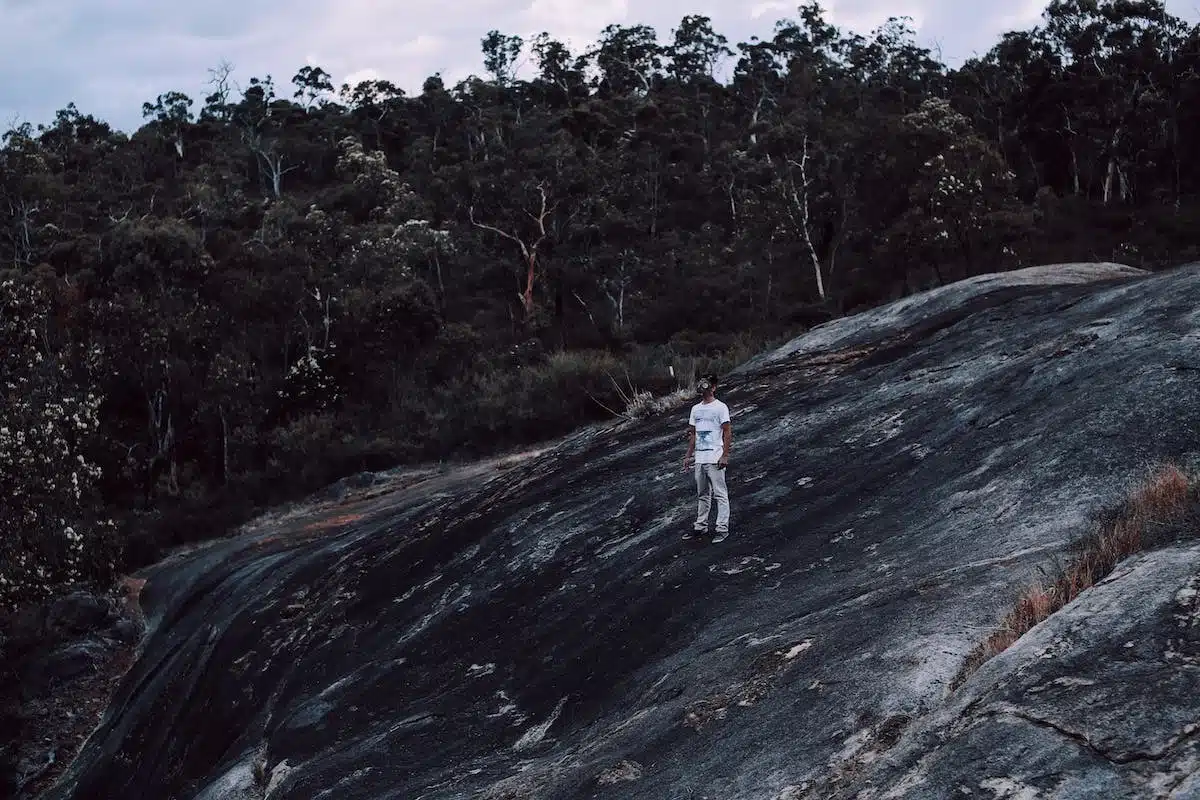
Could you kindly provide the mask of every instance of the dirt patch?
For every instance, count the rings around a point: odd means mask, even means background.
[[[601,773],[596,780],[602,785],[610,785],[627,782],[639,781],[643,775],[643,767],[635,761],[623,760],[617,764]]]
[[[806,639],[786,649],[772,650],[757,657],[752,663],[747,678],[731,685],[724,691],[701,699],[688,705],[684,711],[682,724],[698,732],[714,722],[725,719],[731,709],[738,707],[748,707],[756,704],[768,694],[788,670],[798,661],[800,656],[812,647],[812,640]]]

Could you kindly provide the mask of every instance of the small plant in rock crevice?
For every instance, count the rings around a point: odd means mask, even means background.
[[[1200,506],[1197,480],[1176,466],[1169,464],[1160,468],[1132,491],[1128,498],[1116,511],[1100,521],[1094,532],[1077,544],[1074,556],[1049,579],[1029,586],[1021,592],[1014,606],[997,629],[972,650],[951,685],[952,689],[962,685],[983,663],[1005,650],[1033,628],[1110,574],[1119,563],[1130,556],[1166,544],[1171,532],[1180,529],[1179,523]]]

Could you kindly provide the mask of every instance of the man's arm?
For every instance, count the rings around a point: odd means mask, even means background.
[[[684,468],[685,470],[691,467],[693,463],[694,452],[696,437],[696,429],[694,425],[690,425],[689,427],[687,452],[684,461]]]
[[[732,437],[732,428],[730,422],[724,422],[722,426],[723,449],[722,456],[719,462],[721,466],[727,466],[731,449]]]

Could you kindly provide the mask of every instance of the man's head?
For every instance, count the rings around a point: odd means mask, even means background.
[[[710,373],[700,376],[696,387],[697,395],[706,398],[714,395],[718,384],[717,375]]]

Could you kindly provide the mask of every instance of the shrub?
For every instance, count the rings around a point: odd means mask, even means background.
[[[621,416],[637,419],[677,410],[695,399],[694,387],[699,375],[711,372],[722,375],[765,349],[782,344],[789,339],[790,335],[768,337],[742,333],[732,335],[724,339],[724,348],[701,355],[689,355],[690,348],[685,348],[683,355],[673,344],[658,348],[640,348],[625,358],[624,387],[614,378],[620,390],[624,411]]]
[[[541,363],[521,371],[518,399],[523,429],[537,438],[543,438],[568,432],[581,424],[602,418],[605,410],[617,407],[621,392],[611,377],[621,369],[614,355],[604,351],[560,351],[552,354]]]
[[[1129,556],[1158,545],[1161,531],[1182,518],[1195,503],[1194,481],[1175,465],[1167,465],[1155,472],[1135,490],[1118,510],[1100,523],[1092,534],[1076,545],[1074,557],[1049,581],[1036,583],[1023,590],[1013,607],[996,630],[972,650],[952,684],[952,688],[960,685],[986,661],[1008,648],[1027,632],[1111,573],[1118,564]]]
[[[116,559],[113,524],[93,515],[94,487],[101,471],[89,458],[98,435],[100,398],[89,388],[100,365],[99,350],[88,350],[72,360],[66,347],[56,346],[52,336],[50,295],[45,286],[24,278],[0,280],[0,415],[0,496],[5,497],[5,511],[0,517],[0,602],[13,609],[20,602],[44,599],[75,583],[112,578]]]

